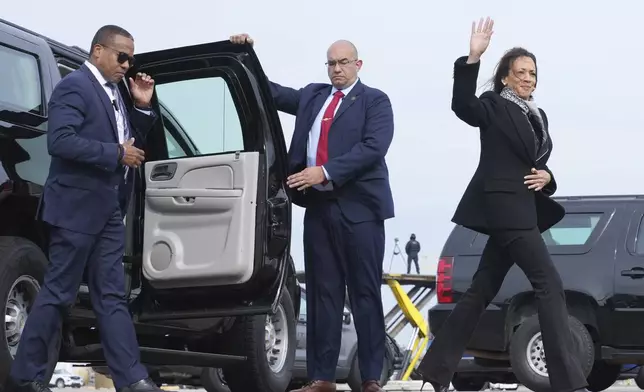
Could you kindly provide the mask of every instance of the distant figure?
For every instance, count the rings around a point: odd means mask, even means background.
[[[411,264],[413,260],[416,268],[417,274],[420,274],[419,264],[418,259],[418,255],[421,248],[420,243],[416,239],[415,234],[411,234],[410,239],[405,246],[405,250],[408,258],[407,261],[407,274],[410,274],[411,270]]]

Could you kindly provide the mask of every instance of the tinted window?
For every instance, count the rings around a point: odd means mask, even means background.
[[[642,219],[639,226],[638,233],[636,238],[635,249],[635,253],[639,255],[644,255],[644,219]]]
[[[168,158],[172,159],[173,158],[177,158],[184,157],[188,155],[180,145],[170,131],[165,127],[164,128],[165,134],[168,151]]]
[[[563,219],[554,226],[542,234],[547,246],[585,245],[591,236],[603,214],[601,213],[570,213],[565,215]]]
[[[37,59],[32,55],[0,45],[0,64],[2,64],[2,71],[0,74],[0,104],[22,111],[38,114],[42,114],[42,99],[39,69]]]
[[[602,213],[567,213],[563,219],[551,228],[543,233],[542,236],[547,246],[584,246],[591,236],[602,216]],[[472,247],[476,249],[481,249],[485,246],[488,236],[480,234],[477,234]]]
[[[193,142],[200,155],[214,154],[228,152],[244,151],[242,128],[235,105],[226,81],[220,77],[209,77],[168,83],[157,85],[156,90],[158,98],[171,113],[176,121]],[[186,156],[185,151],[182,152],[172,135],[168,136],[168,130],[166,126],[166,138],[168,142],[169,156]]]

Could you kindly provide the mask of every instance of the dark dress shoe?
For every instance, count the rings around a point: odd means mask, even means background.
[[[162,391],[151,379],[147,378],[139,381],[128,386],[123,388],[119,388],[118,392],[158,392]]]
[[[52,392],[46,384],[42,382],[38,381],[27,382],[17,383],[12,381],[8,379],[3,389],[3,392]]]
[[[379,385],[381,384],[377,381],[372,380],[368,381],[365,381],[362,385],[362,392],[384,392],[384,389]]]

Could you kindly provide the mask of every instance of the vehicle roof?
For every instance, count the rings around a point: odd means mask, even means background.
[[[3,19],[0,19],[0,30],[16,37],[30,42],[34,42],[38,39],[42,40],[40,44],[47,44],[52,50],[56,54],[74,58],[76,60],[83,61],[89,57],[89,52],[77,46],[69,46],[45,36]]]
[[[614,195],[587,195],[555,196],[551,198],[559,202],[576,201],[585,202],[583,201],[604,202],[628,202],[632,201],[636,202],[640,202],[644,200],[644,195],[634,194],[623,194],[621,195],[618,194]]]
[[[569,207],[581,212],[586,208],[590,209],[599,208],[599,209],[624,208],[627,210],[641,207],[644,202],[644,195],[632,194],[617,194],[613,195],[582,195],[560,196],[552,197],[552,199],[562,204],[565,208]],[[443,246],[441,253],[442,255],[453,254],[459,250],[464,249],[469,249],[475,236],[475,232],[467,228],[460,225],[454,225]]]

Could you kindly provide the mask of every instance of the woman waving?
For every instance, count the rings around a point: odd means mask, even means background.
[[[452,109],[459,119],[480,130],[481,150],[479,164],[454,214],[453,222],[490,236],[471,285],[442,326],[418,369],[426,382],[430,382],[437,392],[446,390],[468,342],[481,316],[500,288],[511,266],[516,263],[531,282],[538,304],[538,312],[552,392],[567,392],[585,389],[587,382],[574,352],[562,282],[540,233],[559,222],[565,214],[563,207],[550,198],[557,188],[552,172],[547,165],[553,146],[546,114],[536,103],[533,96],[538,80],[536,56],[524,48],[513,48],[506,52],[499,62],[495,71],[492,90],[476,96],[477,80],[481,57],[487,48],[493,33],[494,22],[488,18],[472,24],[469,55],[455,61]]]

